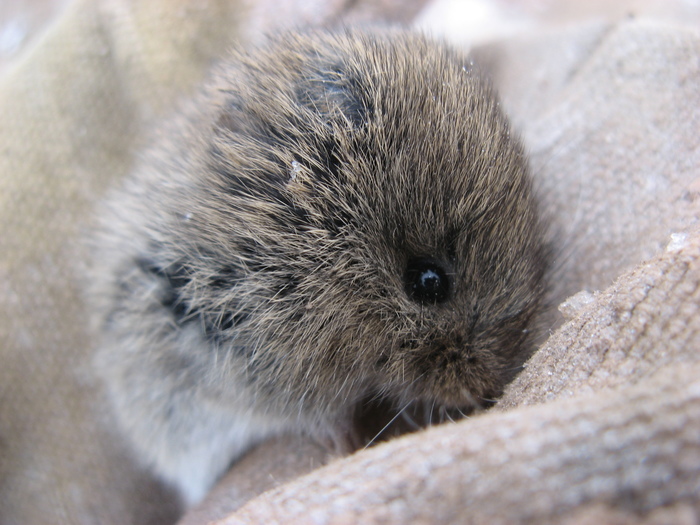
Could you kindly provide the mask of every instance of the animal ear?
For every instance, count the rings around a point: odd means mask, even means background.
[[[166,309],[172,312],[173,320],[180,325],[187,316],[189,312],[189,307],[182,294],[182,290],[190,281],[190,277],[182,264],[178,264],[172,265],[167,268],[163,268],[154,261],[144,257],[138,257],[134,264],[145,277],[159,281],[159,303]]]
[[[367,123],[371,116],[372,110],[369,93],[357,75],[345,64],[338,62],[320,66],[309,72],[299,85],[296,95],[298,102],[320,115],[328,123],[348,124],[353,127],[361,127]]]

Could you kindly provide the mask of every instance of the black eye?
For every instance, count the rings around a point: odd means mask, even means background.
[[[450,281],[445,270],[442,265],[430,259],[415,259],[408,262],[405,278],[406,291],[411,298],[421,303],[427,303],[436,304],[444,301],[449,297],[450,289]]]

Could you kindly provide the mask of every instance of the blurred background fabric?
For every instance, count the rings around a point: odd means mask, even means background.
[[[138,153],[164,118],[203,81],[210,67],[230,46],[250,44],[281,28],[332,24],[393,23],[416,27],[469,49],[500,91],[503,103],[531,153],[532,167],[548,214],[552,217],[559,257],[547,320],[552,333],[493,414],[486,414],[495,429],[532,416],[525,405],[541,406],[541,423],[560,429],[562,415],[543,406],[612,388],[622,401],[618,409],[593,396],[604,414],[634,414],[640,398],[645,383],[680,400],[671,409],[684,413],[690,430],[700,428],[692,374],[674,371],[679,362],[691,368],[698,362],[700,323],[698,316],[698,202],[700,190],[700,2],[687,0],[610,2],[574,0],[355,0],[228,0],[27,0],[0,4],[0,524],[67,523],[159,524],[176,522],[182,511],[175,495],[135,463],[113,425],[103,391],[90,370],[94,341],[82,292],[89,262],[86,243],[104,195],[130,171]],[[220,518],[270,487],[277,491],[251,502],[231,523],[274,519],[274,509],[293,495],[302,510],[317,509],[321,517],[341,516],[331,502],[310,501],[324,493],[285,492],[284,483],[329,461],[322,449],[299,438],[265,443],[237,464],[203,504],[183,519],[192,524]],[[597,519],[634,508],[638,519],[665,505],[682,504],[681,514],[700,521],[700,503],[692,496],[692,475],[652,497],[643,471],[624,493],[610,481],[610,493],[577,492],[559,500],[553,492],[535,519]],[[385,512],[356,515],[400,524],[422,500],[410,491],[393,515],[388,499],[362,499],[361,476],[344,485],[355,505]],[[662,445],[700,454],[692,443],[680,442],[649,417],[648,432],[629,445],[650,454]],[[513,518],[502,494],[492,493],[471,506],[474,516],[487,507]],[[467,510],[448,497],[435,522],[459,521]],[[556,454],[547,472],[572,480],[578,471]],[[333,485],[333,464],[309,474],[317,490]],[[444,454],[454,450],[454,469],[479,467],[448,439]],[[393,468],[391,458],[369,450],[344,460],[361,462],[365,454],[373,454],[379,470]],[[484,432],[476,418],[440,432]],[[484,480],[497,482],[508,473],[483,467]],[[591,471],[603,481],[627,474],[623,463],[616,473]],[[435,434],[421,433],[406,438],[418,448]],[[528,501],[530,483],[525,480],[511,489]],[[567,407],[595,420],[582,403],[571,402]],[[681,453],[660,459],[673,472]],[[582,437],[561,433],[560,446]],[[606,424],[625,426],[627,421],[622,415]],[[611,450],[593,447],[602,460]],[[538,429],[523,427],[532,440]],[[387,475],[385,487],[400,482]],[[450,481],[436,476],[436,486]],[[526,439],[518,434],[511,447]]]

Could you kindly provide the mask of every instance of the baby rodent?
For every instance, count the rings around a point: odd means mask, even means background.
[[[212,79],[190,105],[160,131],[160,137],[106,207],[94,270],[94,306],[102,339],[95,363],[106,382],[120,424],[143,461],[180,489],[189,504],[198,501],[228,465],[254,443],[276,432],[304,432],[326,440],[345,430],[359,401],[377,396],[400,407],[412,401],[468,410],[496,397],[528,355],[528,331],[542,300],[547,251],[523,148],[512,132],[495,96],[464,53],[426,37],[405,31],[375,29],[286,33],[247,53],[234,52],[219,65]]]

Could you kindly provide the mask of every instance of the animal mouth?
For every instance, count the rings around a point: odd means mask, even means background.
[[[372,443],[438,424],[457,421],[492,406],[499,392],[500,381],[494,371],[493,357],[487,352],[473,347],[461,337],[453,334],[449,337],[434,338],[425,349],[419,344],[409,345],[412,340],[402,343],[400,356],[384,353],[377,359],[377,367],[380,371],[379,382],[374,391],[357,404],[354,421],[364,430],[359,431],[365,441]],[[401,381],[382,384],[381,378],[400,376]]]
[[[483,409],[476,405],[453,406],[439,403],[432,400],[414,400],[400,406],[386,398],[367,398],[358,404],[353,420],[353,427],[360,441],[366,447],[397,437],[401,435],[414,432],[439,424],[458,421]]]

